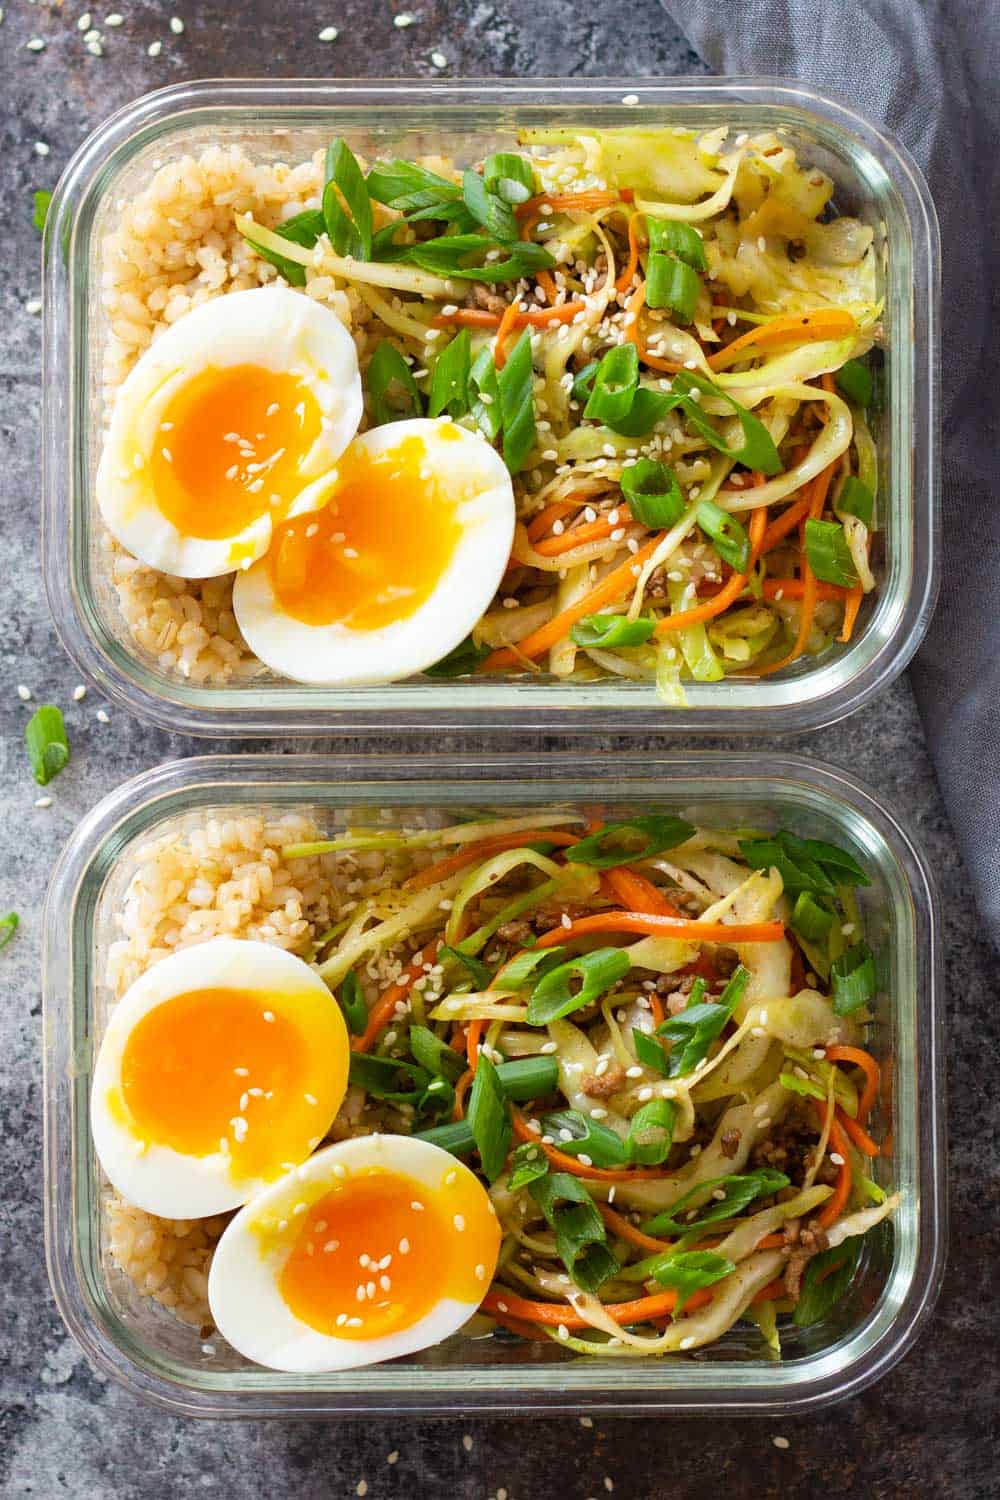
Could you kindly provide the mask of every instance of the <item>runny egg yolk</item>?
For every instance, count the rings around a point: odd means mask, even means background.
[[[437,1192],[406,1175],[377,1168],[352,1174],[309,1207],[278,1282],[285,1304],[298,1319],[325,1335],[368,1341],[410,1328],[445,1298],[477,1306],[487,1289],[496,1264],[501,1231],[479,1184],[450,1172]]]
[[[411,616],[430,596],[449,563],[460,534],[453,495],[447,492],[427,459],[426,446],[420,437],[408,437],[391,449],[372,455],[360,447],[345,454],[337,487],[324,511],[293,519],[278,528],[269,555],[272,585],[283,612],[311,626],[341,622],[357,631],[375,630]]]
[[[321,433],[322,417],[317,401],[302,380],[293,374],[250,364],[207,368],[181,386],[165,405],[151,458],[151,481],[159,510],[182,534],[193,538],[221,539],[236,535],[270,510],[280,519],[302,487],[298,479],[299,463]]]
[[[232,1179],[276,1178],[289,1163],[302,1160],[326,1128],[340,1098],[330,1108],[325,1085],[310,1064],[310,1039],[280,1008],[281,997],[224,988],[192,991],[175,996],[147,1012],[131,1030],[123,1051],[120,1073],[121,1100],[132,1131],[147,1143],[166,1146],[183,1155],[201,1158],[224,1149],[230,1157]]]

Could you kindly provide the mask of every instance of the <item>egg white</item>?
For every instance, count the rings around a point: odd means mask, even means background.
[[[426,464],[445,493],[453,496],[460,534],[449,562],[429,597],[411,614],[376,630],[355,630],[342,623],[314,626],[285,614],[274,590],[267,559],[236,577],[232,607],[249,648],[273,670],[296,681],[320,685],[363,685],[402,679],[433,665],[460,643],[486,611],[506,570],[516,521],[512,480],[500,456],[481,436],[455,426],[447,417],[433,420],[418,418],[386,424],[363,434],[351,445],[372,457],[392,451],[411,438],[420,438],[426,447]],[[449,440],[440,436],[443,425],[450,429]]]
[[[336,481],[336,462],[355,433],[364,407],[354,339],[333,311],[301,294],[279,286],[225,294],[189,311],[144,352],[118,391],[96,478],[97,499],[104,521],[118,542],[148,566],[179,577],[200,578],[226,574],[261,557],[269,545],[274,524],[268,512],[230,537],[213,539],[185,535],[160,511],[150,477],[149,459],[163,440],[160,427],[165,409],[178,391],[204,370],[251,364],[277,372],[298,374],[310,390],[325,420],[319,436],[298,463],[301,487],[284,514],[294,516],[323,506]]]
[[[494,1213],[484,1188],[468,1168],[438,1146],[406,1136],[375,1135],[349,1139],[322,1149],[280,1182],[274,1183],[251,1202],[230,1222],[218,1243],[210,1266],[208,1292],[211,1313],[220,1333],[239,1352],[256,1363],[285,1372],[312,1373],[354,1368],[416,1352],[451,1336],[473,1315],[488,1288],[495,1265],[487,1267],[480,1298],[471,1302],[443,1296],[425,1316],[406,1329],[371,1339],[342,1339],[318,1331],[295,1316],[281,1295],[277,1281],[294,1244],[294,1229],[278,1247],[266,1251],[253,1225],[286,1213],[292,1225],[295,1202],[314,1203],[338,1183],[336,1168],[347,1174],[375,1166],[410,1177],[433,1194],[439,1192],[445,1173],[462,1173],[482,1200],[482,1212]]]
[[[167,1000],[203,988],[225,988],[281,996],[310,993],[329,1003],[333,1028],[342,1035],[345,1076],[349,1042],[340,1007],[318,974],[297,956],[270,944],[220,937],[180,950],[153,965],[129,989],[111,1013],[94,1068],[91,1093],[91,1134],[99,1162],[114,1188],[131,1204],[165,1218],[197,1218],[230,1210],[242,1204],[264,1185],[259,1180],[233,1177],[230,1155],[217,1151],[202,1157],[183,1154],[167,1145],[144,1141],[109,1103],[109,1096],[121,1094],[121,1068],[124,1051],[133,1028],[146,1014]],[[333,1117],[317,1117],[317,1128],[322,1134],[328,1129]]]

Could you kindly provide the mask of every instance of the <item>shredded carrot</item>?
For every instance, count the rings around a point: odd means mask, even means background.
[[[799,599],[804,597],[807,589],[807,583],[800,579],[774,577],[764,580],[762,591],[765,598],[773,600],[778,598]],[[848,591],[841,586],[817,581],[814,590],[814,596],[817,601],[843,601],[848,595]]]
[[[615,290],[620,294],[626,292],[630,286],[638,270],[639,258],[639,251],[637,234],[639,221],[641,216],[637,213],[632,213],[629,218],[628,225],[628,232],[629,254],[627,262],[615,282]]]
[[[513,330],[520,309],[520,305],[516,298],[507,305],[500,320],[495,337],[493,358],[495,367],[498,371],[503,369],[506,361],[504,346],[508,334]]]
[[[802,580],[804,585],[797,638],[790,652],[778,661],[755,669],[757,676],[771,675],[797,660],[805,650],[812,628],[819,585],[803,547],[801,555]],[[834,471],[839,463],[838,457],[811,482],[809,518],[818,519],[822,513]]]
[[[634,195],[632,189],[612,190],[591,189],[577,193],[539,194],[515,207],[515,215],[520,219],[530,218],[536,221],[547,216],[549,212],[591,211],[610,206],[618,202],[632,202]]]
[[[857,328],[856,320],[847,310],[830,308],[804,314],[776,317],[766,324],[754,328],[737,338],[708,358],[708,363],[713,370],[721,370],[739,361],[754,358],[757,350],[790,343],[809,342],[845,336]]]
[[[415,957],[397,981],[386,989],[372,1008],[363,1034],[352,1039],[352,1050],[359,1052],[369,1051],[376,1037],[391,1019],[397,1004],[406,997],[415,980],[424,973],[423,965],[434,960],[441,942],[434,938]]]
[[[722,943],[726,944],[780,941],[785,933],[784,923],[779,921],[744,924],[709,923],[630,911],[606,911],[576,919],[552,929],[538,939],[535,949],[556,946],[574,938],[592,933],[638,933],[642,935],[672,937],[684,941]]]
[[[419,871],[404,882],[404,886],[409,890],[421,889],[434,884],[483,857],[533,843],[544,842],[560,846],[568,846],[579,842],[578,836],[558,830],[548,829],[529,829],[519,832],[493,835],[466,845],[454,853]]]
[[[481,665],[480,670],[489,671],[524,665],[524,659],[534,659],[564,638],[577,621],[619,598],[634,585],[642,564],[654,553],[664,533],[657,533],[636,552],[608,573],[590,592],[520,641],[516,650],[506,647],[493,651]]]
[[[567,1303],[545,1303],[529,1301],[504,1288],[488,1291],[480,1307],[489,1314],[509,1313],[521,1321],[557,1327],[561,1325],[571,1331],[585,1330],[593,1326]],[[647,1322],[671,1313],[676,1306],[678,1294],[674,1289],[626,1302],[604,1304],[604,1311],[618,1324]],[[711,1301],[711,1291],[705,1287],[694,1291],[684,1304],[686,1310],[691,1311]]]
[[[863,1124],[867,1119],[878,1097],[881,1081],[881,1073],[879,1065],[873,1056],[864,1049],[846,1045],[837,1045],[826,1048],[826,1059],[832,1063],[841,1062],[852,1063],[862,1069],[866,1078],[865,1086],[859,1100],[857,1118]]]
[[[519,1111],[512,1109],[512,1120],[514,1132],[520,1141],[540,1146],[552,1166],[581,1178],[612,1183],[625,1183],[648,1179],[659,1179],[670,1174],[666,1168],[601,1168],[584,1164],[578,1158],[563,1152],[541,1140],[539,1133],[532,1131]]]
[[[754,511],[751,518],[749,533],[751,548],[750,562],[746,573],[733,573],[717,594],[706,602],[660,619],[656,627],[656,635],[662,635],[716,617],[738,599],[746,585],[749,575],[756,561],[766,528],[767,518],[767,506],[759,506]]]
[[[474,1078],[474,1072],[472,1068],[468,1068],[458,1079],[454,1085],[455,1099],[453,1110],[453,1119],[457,1121],[462,1120],[465,1114],[464,1103],[466,1093]]]
[[[845,600],[843,626],[838,638],[839,642],[846,643],[851,640],[863,597],[863,590],[859,585],[849,591]]]
[[[583,499],[569,499],[551,502],[535,515],[527,525],[526,532],[529,540],[535,542],[549,531],[554,521],[559,520],[569,514],[578,510],[585,503]]]
[[[518,328],[526,326],[540,327],[572,321],[577,314],[586,311],[586,304],[582,301],[569,301],[545,308],[519,309],[511,327]],[[457,308],[454,312],[437,314],[431,321],[431,326],[440,328],[452,326],[487,329],[496,329],[500,326],[501,316],[483,309]],[[537,279],[549,273],[542,271]]]
[[[655,1238],[644,1233],[625,1217],[619,1214],[606,1204],[600,1203],[597,1206],[606,1225],[621,1238],[638,1247],[653,1253],[665,1252],[671,1249],[673,1242]]]
[[[825,1202],[817,1220],[820,1227],[827,1228],[839,1217],[849,1197],[852,1183],[850,1164],[850,1148],[848,1139],[839,1122],[835,1111],[830,1121],[829,1144],[841,1158],[837,1180],[832,1195]],[[824,1102],[813,1100],[814,1108],[822,1131],[827,1120],[828,1110]]]
[[[865,1130],[862,1125],[852,1118],[838,1105],[837,1110],[837,1120],[850,1139],[863,1154],[873,1158],[880,1155],[880,1149],[878,1145]]]
[[[547,537],[535,543],[535,550],[543,555],[552,556],[559,555],[576,547],[608,536],[615,531],[632,523],[633,517],[627,506],[620,504],[617,508],[617,520],[611,521],[606,517],[601,517],[592,522],[586,522],[580,526],[565,531],[557,536]]]
[[[616,867],[603,872],[603,877],[623,907],[630,910],[674,918],[682,918],[682,913],[670,901],[658,887],[638,872],[622,867]]]
[[[754,1295],[750,1302],[754,1305],[767,1301],[777,1300],[787,1295],[787,1291],[784,1276],[769,1283]]]
[[[625,329],[625,340],[635,345],[640,358],[643,362],[660,371],[670,373],[678,373],[685,367],[681,364],[668,361],[651,354],[642,341],[639,318],[645,302],[645,283],[643,281],[627,301],[624,323]]]
[[[767,527],[761,547],[761,554],[764,555],[772,550],[803,520],[808,516],[812,501],[811,493],[807,488],[807,492],[802,498],[791,505]]]

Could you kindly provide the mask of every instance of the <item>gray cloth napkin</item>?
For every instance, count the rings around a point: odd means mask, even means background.
[[[708,66],[722,74],[787,76],[813,83],[887,126],[913,154],[927,176],[941,223],[943,280],[943,479],[941,589],[938,609],[910,673],[940,782],[992,941],[1000,948],[1000,357],[1000,6],[993,0],[837,0],[665,0],[665,5]]]

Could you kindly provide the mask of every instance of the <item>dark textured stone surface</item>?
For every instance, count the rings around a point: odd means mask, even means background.
[[[17,907],[23,930],[2,958],[3,1004],[0,1013],[3,1274],[0,1282],[0,1483],[3,1496],[111,1500],[207,1493],[293,1495],[299,1500],[354,1495],[362,1478],[373,1500],[424,1495],[588,1498],[627,1495],[812,1497],[831,1486],[864,1497],[943,1495],[982,1500],[1000,1494],[995,1468],[997,1395],[994,1253],[998,1105],[985,1075],[998,1044],[996,962],[982,944],[960,861],[944,818],[908,688],[900,683],[865,714],[818,738],[782,747],[822,756],[854,770],[905,813],[931,857],[941,891],[950,998],[952,1257],[938,1312],[916,1349],[875,1389],[824,1414],[764,1422],[601,1422],[585,1431],[575,1421],[197,1425],[142,1408],[88,1370],[53,1309],[42,1263],[39,979],[39,907],[54,854],[83,812],[122,780],[168,757],[196,752],[197,744],[128,724],[118,711],[102,726],[93,693],[80,705],[70,703],[75,677],[53,634],[40,585],[35,517],[38,482],[39,321],[24,306],[37,295],[37,241],[30,224],[29,190],[52,185],[75,146],[108,112],[148,89],[180,79],[231,74],[432,76],[431,51],[444,52],[448,75],[669,74],[700,67],[655,0],[621,4],[417,0],[413,28],[396,30],[386,0],[234,6],[222,0],[182,8],[184,35],[172,36],[166,0],[121,0],[122,27],[108,30],[96,9],[106,56],[88,56],[76,21],[83,8],[12,1],[0,26],[0,159],[8,250],[0,297],[0,496],[3,508],[3,630],[0,636],[0,912]],[[20,740],[26,712],[13,691],[18,681],[66,707],[74,761],[53,787],[54,806],[39,811]],[[332,45],[316,39],[328,23],[341,29]],[[40,55],[24,49],[32,35],[48,42]],[[787,1452],[772,1446],[776,1434],[789,1438]],[[508,748],[494,735],[485,748]]]

